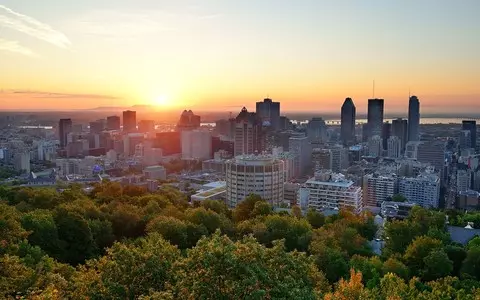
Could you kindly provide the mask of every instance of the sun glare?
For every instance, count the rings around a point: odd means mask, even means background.
[[[155,105],[161,107],[166,107],[170,105],[169,100],[167,96],[165,95],[160,95],[162,96],[158,96],[155,100]]]

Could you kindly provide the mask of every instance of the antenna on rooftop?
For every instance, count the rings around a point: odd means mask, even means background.
[[[375,80],[373,80],[373,99],[375,99]]]

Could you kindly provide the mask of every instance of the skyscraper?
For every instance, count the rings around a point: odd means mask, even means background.
[[[256,105],[256,111],[257,115],[261,118],[262,122],[266,121],[270,123],[271,127],[275,130],[279,130],[280,128],[280,102],[273,102],[272,99],[267,98],[262,102],[257,102]]]
[[[417,150],[417,160],[423,163],[429,163],[435,167],[435,171],[439,174],[441,184],[443,185],[444,181],[444,175],[446,144],[446,142],[442,141],[431,141],[427,142],[419,142]]]
[[[126,110],[128,111],[123,111],[123,131],[127,132],[131,132],[136,131],[136,112],[134,111]]]
[[[119,116],[110,116],[108,117],[107,118],[107,130],[119,130],[120,128],[121,121]]]
[[[368,137],[372,137],[377,135],[382,136],[383,123],[384,115],[384,99],[368,99]]]
[[[408,122],[408,141],[419,141],[419,136],[420,116],[420,104],[418,98],[415,96],[411,96],[409,100]]]
[[[401,148],[402,153],[404,152],[406,144],[408,140],[408,124],[407,120],[400,118],[398,118],[392,121],[391,136],[395,136],[399,138],[401,142]]]
[[[355,136],[355,128],[356,112],[356,108],[351,98],[346,98],[341,108],[341,139],[343,144],[347,145],[354,142]]]
[[[476,121],[472,120],[463,120],[462,123],[462,130],[466,130],[470,131],[471,145],[472,148],[476,148],[476,136],[477,128]]]
[[[382,149],[386,150],[388,147],[388,140],[391,135],[392,124],[388,121],[384,123],[382,129]]]
[[[67,137],[70,132],[72,132],[72,120],[70,119],[60,119],[59,124],[58,133],[59,131],[60,148],[65,148],[67,144]]]
[[[235,121],[234,146],[234,156],[245,154],[253,154],[257,152],[260,153],[264,150],[265,142],[263,133],[262,128],[262,122],[256,113],[251,113],[244,107],[236,118]]]
[[[199,115],[195,115],[192,111],[193,110],[184,110],[181,115],[180,118],[179,122],[177,124],[177,131],[185,131],[198,129],[201,125],[201,118]]]

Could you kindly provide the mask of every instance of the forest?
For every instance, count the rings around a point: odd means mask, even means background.
[[[251,195],[233,210],[221,202],[210,200],[199,203],[190,203],[186,195],[165,184],[158,192],[150,193],[141,188],[106,181],[95,185],[90,194],[85,194],[80,186],[71,185],[64,189],[0,186],[0,299],[267,299],[480,299],[480,237],[473,238],[465,245],[453,243],[446,228],[446,213],[456,225],[465,226],[467,222],[480,220],[480,214],[436,211],[414,207],[406,220],[389,221],[382,232],[385,244],[381,255],[375,255],[368,242],[375,239],[378,230],[373,216],[367,213],[356,215],[344,210],[327,217],[313,210],[304,213],[296,206],[289,212],[277,212],[258,196]]]

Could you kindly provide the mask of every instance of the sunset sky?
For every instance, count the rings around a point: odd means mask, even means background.
[[[185,1],[181,0],[87,0],[77,1],[55,0],[0,0],[0,109],[73,109],[142,104],[157,105],[159,109],[227,110],[233,107],[246,106],[253,109],[255,102],[267,96],[282,102],[282,110],[337,112],[346,97],[353,97],[359,113],[366,111],[366,100],[372,96],[372,80],[376,83],[375,97],[384,98],[387,112],[405,112],[407,108],[409,90],[420,98],[423,112],[469,112],[480,107],[480,0],[391,0],[334,0],[251,0],[246,1],[220,0]]]

